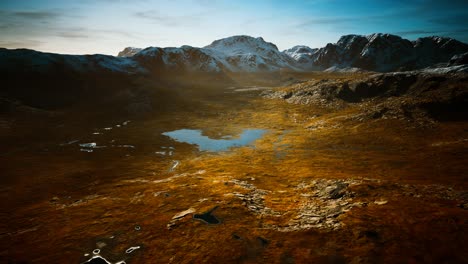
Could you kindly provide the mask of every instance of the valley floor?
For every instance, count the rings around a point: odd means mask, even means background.
[[[253,263],[468,263],[466,244],[468,240],[468,186],[467,175],[468,145],[468,122],[458,120],[416,125],[410,120],[391,118],[360,119],[353,117],[363,113],[362,103],[331,108],[310,104],[295,104],[261,95],[281,91],[285,88],[241,88],[231,87],[187,94],[196,104],[174,111],[136,120],[115,117],[105,120],[40,121],[36,124],[16,122],[7,118],[1,123],[4,149],[0,157],[1,178],[0,263],[84,263],[93,256],[101,256],[114,263]],[[183,128],[200,129],[207,136],[218,139],[228,135],[238,136],[244,129],[266,129],[265,135],[252,146],[239,147],[223,152],[199,152],[195,146],[171,140],[161,133]],[[193,218],[194,214],[206,220],[218,219],[221,223],[212,224]],[[80,146],[85,143],[95,143],[103,148]]]

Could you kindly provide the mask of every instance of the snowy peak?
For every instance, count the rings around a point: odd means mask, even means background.
[[[222,53],[229,56],[238,55],[242,55],[252,53],[259,53],[259,54],[271,52],[279,52],[277,46],[271,43],[267,42],[261,37],[254,38],[254,37],[243,35],[234,36],[213,41],[210,45],[203,47],[206,49],[214,50]]]
[[[280,52],[274,44],[267,42],[261,37],[256,38],[248,36],[234,36],[215,41],[206,47],[200,48],[188,46],[162,48],[150,47],[140,51],[133,56],[134,59],[139,61],[148,67],[156,67],[160,69],[165,69],[191,71],[222,72],[222,71],[245,72],[275,71],[284,68],[290,68],[294,69],[295,61],[287,55]]]
[[[259,37],[255,38],[249,36],[242,35],[238,36],[234,36],[217,40],[206,46],[203,49],[209,52],[223,64],[227,70],[238,72],[276,71],[282,68],[286,68],[295,69],[295,61],[289,56],[279,51],[276,45],[265,41],[263,38]]]
[[[307,46],[302,45],[298,45],[283,51],[283,53],[289,56],[295,60],[297,62],[301,64],[309,63],[311,59],[310,60],[311,56],[319,49],[313,49]]]
[[[342,51],[352,52],[353,53],[359,50],[362,50],[367,43],[369,43],[369,41],[367,37],[359,35],[345,35],[341,37],[340,38],[336,45],[342,49]]]
[[[173,70],[179,70],[197,72],[221,72],[223,68],[222,63],[216,58],[212,56],[209,52],[202,48],[198,48],[185,45],[179,48],[171,47],[166,48],[150,47],[143,50],[135,54],[134,58],[149,67],[155,67]]]
[[[131,47],[126,47],[126,48],[118,53],[117,57],[131,57],[135,55],[137,53],[143,49],[139,48]]]

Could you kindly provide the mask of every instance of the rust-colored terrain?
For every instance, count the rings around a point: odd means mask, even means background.
[[[2,152],[0,158],[1,182],[0,263],[102,263],[97,255],[111,262],[142,263],[468,263],[468,191],[467,171],[468,151],[468,125],[466,117],[467,75],[423,75],[418,73],[377,75],[363,74],[284,74],[281,79],[289,84],[277,87],[196,85],[176,90],[180,93],[146,115],[104,116],[96,105],[89,108],[80,105],[66,113],[52,111],[3,115],[1,120]],[[161,133],[183,128],[203,130],[203,134],[213,139],[240,135],[244,129],[263,129],[267,132],[253,144],[219,152],[200,152],[197,146],[175,141]],[[96,143],[95,147],[79,146],[86,143]]]

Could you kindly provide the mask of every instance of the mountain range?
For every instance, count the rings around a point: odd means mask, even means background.
[[[314,49],[303,45],[280,51],[275,44],[266,41],[260,37],[256,38],[248,36],[234,36],[214,41],[209,45],[201,48],[188,46],[163,48],[157,47],[149,47],[144,49],[128,47],[121,51],[117,57],[105,55],[66,55],[40,52],[23,49],[12,50],[6,49],[0,49],[0,71],[5,72],[29,71],[38,72],[50,71],[57,67],[65,71],[80,72],[107,72],[129,74],[139,74],[166,71],[205,72],[211,73],[234,72],[270,72],[285,69],[296,71],[310,71],[358,69],[381,72],[413,70],[436,66],[440,63],[448,63],[452,57],[468,52],[468,45],[452,38],[438,37],[426,37],[411,41],[395,35],[377,33],[366,36],[356,35],[346,35],[341,37],[337,43],[329,43],[325,47]]]
[[[210,71],[215,72],[224,71],[243,72],[276,71],[282,69],[301,71],[359,68],[370,71],[384,72],[412,70],[435,66],[439,63],[446,63],[454,56],[468,52],[468,45],[452,38],[440,37],[423,37],[411,42],[396,35],[377,33],[366,36],[356,35],[346,35],[341,37],[337,43],[329,43],[324,47],[314,49],[303,45],[299,45],[283,51],[279,51],[275,44],[264,41],[262,37],[256,38],[248,36],[235,36],[217,40],[207,46],[200,48],[185,46],[178,48],[158,48],[150,47],[145,49],[133,48],[127,48],[119,53],[119,57],[133,57],[140,61],[161,61],[164,67],[175,68],[182,68],[193,71]]]
[[[228,85],[237,82],[233,79],[250,75],[245,73],[273,73],[279,71],[373,71],[381,72],[402,71],[421,69],[425,71],[445,73],[454,72],[468,72],[468,45],[454,39],[441,37],[427,37],[410,41],[394,35],[378,33],[366,36],[354,35],[342,36],[337,43],[331,43],[317,50],[306,46],[296,46],[281,52],[275,44],[265,41],[262,37],[234,36],[214,41],[209,45],[200,48],[188,46],[162,48],[158,47],[138,48],[125,48],[118,56],[100,55],[68,55],[48,53],[25,49],[8,49],[0,48],[0,77],[3,81],[0,91],[0,108],[9,108],[14,99],[33,107],[53,109],[79,102],[93,100],[100,101],[104,100],[116,101],[110,95],[120,98],[129,93],[137,105],[154,91],[149,88],[145,90],[136,82],[143,78],[165,88],[174,87],[187,84],[191,86],[197,82],[206,85],[211,83]]]

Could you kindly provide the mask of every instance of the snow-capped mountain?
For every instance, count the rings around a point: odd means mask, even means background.
[[[213,56],[217,58],[228,70],[239,72],[245,71],[249,72],[254,71],[274,71],[283,68],[295,69],[295,61],[289,56],[279,51],[276,45],[266,41],[260,37],[256,38],[243,35],[239,36],[234,36],[214,41],[209,45],[204,47],[205,50],[209,50]]]
[[[438,63],[446,63],[453,56],[468,51],[468,45],[450,38],[432,37],[428,37],[420,38],[415,41],[410,41],[395,35],[387,34],[377,33],[366,36],[354,35],[347,35],[343,36],[334,44],[330,43],[314,52],[309,54],[305,53],[301,56],[301,61],[307,63],[300,63],[304,70],[324,70],[330,68],[336,69],[343,68],[360,68],[368,70],[384,72],[391,71],[420,69],[428,67]],[[297,57],[293,56],[292,57],[299,63]]]
[[[337,71],[341,69],[356,71],[360,69],[385,72],[390,71],[422,69],[441,63],[447,63],[453,56],[468,52],[468,45],[453,39],[438,37],[430,37],[420,38],[414,41],[410,41],[394,35],[377,33],[368,36],[352,35],[342,36],[337,43],[330,43],[319,49],[313,49],[306,46],[296,46],[281,53],[276,46],[260,37],[256,38],[242,35],[229,37],[214,41],[209,45],[201,48],[188,46],[163,48],[151,47],[145,49],[131,48],[126,48],[116,57],[104,55],[65,55],[39,52],[31,50],[20,49],[16,50],[0,49],[0,69],[4,72],[17,72],[21,71],[40,72],[61,71],[83,73],[93,73],[104,72],[128,74],[150,74],[154,75],[162,71],[218,73],[235,72],[266,72],[277,71],[284,68],[297,71],[318,70],[326,70]]]
[[[134,55],[142,50],[141,48],[130,47],[126,47],[126,48],[118,53],[117,57],[130,57],[134,56]]]
[[[234,36],[214,41],[209,45],[202,48],[198,48],[189,46],[183,46],[179,48],[166,48],[150,47],[143,50],[134,55],[134,59],[139,61],[146,65],[157,65],[169,69],[176,69],[190,71],[196,71],[219,72],[223,71],[242,72],[276,71],[282,68],[297,69],[295,61],[289,56],[279,51],[277,47],[273,44],[265,41],[261,37],[255,38],[248,36]]]
[[[318,50],[317,48],[313,49],[307,46],[302,45],[298,45],[283,51],[283,53],[294,59],[298,64],[303,65],[311,64],[313,55]]]
[[[143,50],[134,55],[134,59],[147,68],[156,68],[170,70],[197,72],[221,72],[224,68],[222,63],[208,51],[202,48],[198,48],[189,46],[183,46],[179,48],[166,48],[150,47]]]

